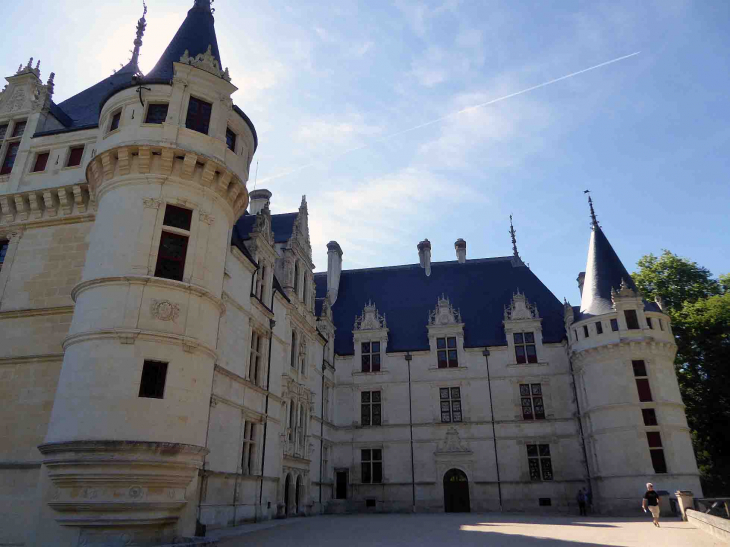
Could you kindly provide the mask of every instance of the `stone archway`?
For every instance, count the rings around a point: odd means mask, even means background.
[[[302,504],[303,484],[301,475],[298,475],[296,482],[295,498],[296,510],[296,514],[300,514],[300,508]]]
[[[285,479],[284,486],[284,516],[288,516],[290,509],[290,493],[292,480],[291,478],[291,474],[287,474]]]
[[[466,475],[463,471],[453,468],[446,472],[443,479],[444,495],[444,506],[445,512],[470,512],[469,483]]]

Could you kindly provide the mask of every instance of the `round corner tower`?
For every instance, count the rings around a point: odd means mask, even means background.
[[[677,349],[672,333],[670,319],[657,304],[644,300],[592,214],[593,221],[586,271],[580,274],[581,306],[573,308],[566,303],[566,327],[583,425],[594,500],[599,511],[610,513],[635,513],[648,481],[658,490],[668,492],[671,497],[679,489],[700,493],[699,475],[674,366],[674,359]]]
[[[225,309],[221,299],[225,264],[233,225],[249,204],[246,183],[257,140],[254,127],[244,113],[232,104],[231,95],[236,89],[220,62],[210,1],[197,0],[155,68],[145,78],[131,70],[129,80],[103,99],[95,150],[85,173],[98,210],[81,282],[73,290],[75,305],[71,329],[64,343],[64,360],[45,444],[41,446],[46,472],[42,489],[44,513],[61,526],[38,533],[37,545],[105,545],[124,537],[138,545],[155,544],[180,536],[194,536],[199,469],[206,453],[206,436],[219,321]]]

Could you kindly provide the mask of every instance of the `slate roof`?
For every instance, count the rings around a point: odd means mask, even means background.
[[[288,242],[293,233],[295,223],[298,213],[286,213],[282,214],[271,215],[271,222],[275,243],[284,243]],[[243,216],[237,221],[234,227],[234,233],[236,233],[242,242],[250,239],[250,234],[255,222],[256,216],[245,212]]]
[[[429,278],[418,264],[390,267],[342,271],[337,299],[332,309],[336,328],[335,350],[338,355],[350,355],[354,353],[352,332],[356,315],[361,315],[365,304],[372,300],[381,314],[385,314],[389,333],[388,352],[428,350],[427,325],[428,313],[435,309],[439,297],[444,294],[455,308],[460,309],[464,325],[465,347],[501,346],[507,343],[503,328],[504,309],[518,290],[526,295],[530,302],[535,303],[543,320],[543,338],[546,343],[559,342],[564,338],[563,306],[527,266],[512,266],[512,257],[492,258],[468,260],[464,265],[454,261],[432,263]],[[326,272],[314,274],[318,299],[326,296]]]

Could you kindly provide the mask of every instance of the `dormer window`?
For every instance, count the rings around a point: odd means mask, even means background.
[[[514,333],[514,340],[516,360],[518,364],[532,363],[536,363],[538,362],[537,358],[534,333],[532,332],[524,332],[522,333]]]
[[[186,120],[186,126],[187,128],[207,135],[208,133],[212,109],[212,104],[201,100],[191,96],[189,100],[188,110]]]
[[[146,118],[145,119],[145,123],[150,124],[161,124],[165,122],[167,116],[169,104],[165,103],[158,103],[156,104],[149,104],[147,110]]]
[[[80,165],[83,157],[84,149],[84,145],[79,147],[75,147],[70,150],[66,165],[66,167],[76,167]]]
[[[109,127],[108,132],[116,131],[119,127],[121,119],[121,114],[122,114],[121,110],[119,110],[113,114]]]
[[[381,360],[380,347],[381,345],[379,341],[373,341],[369,342],[361,342],[362,358],[361,356],[362,364],[361,370],[365,373],[372,372],[379,372],[381,369]]]
[[[14,124],[12,134],[7,138],[8,143],[2,165],[0,168],[0,175],[6,175],[11,173],[20,147],[20,142],[25,130],[26,125],[26,121],[19,121]],[[3,139],[7,136],[8,124],[0,126],[0,147],[3,143]]]
[[[438,368],[454,368],[458,367],[458,354],[456,337],[445,337],[441,338],[437,338],[437,348]]]
[[[36,158],[32,172],[36,173],[37,172],[41,172],[45,171],[50,154],[49,152],[37,153]]]
[[[599,321],[595,323],[597,335],[598,333],[599,335],[603,333],[603,327],[601,322]]]
[[[236,143],[237,137],[236,133],[229,128],[227,128],[226,133],[226,142],[227,146],[232,152],[236,153]]]
[[[631,309],[629,310],[624,310],[625,319],[626,319],[627,328],[630,330],[636,330],[640,328],[639,325],[638,318],[636,310]]]

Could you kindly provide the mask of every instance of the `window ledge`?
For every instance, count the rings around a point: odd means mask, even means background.
[[[121,126],[116,129],[111,131],[109,131],[104,135],[103,139],[105,139],[110,136],[114,135],[120,132],[121,128]]]
[[[352,374],[354,376],[362,376],[381,375],[387,374],[391,371],[387,370],[379,370],[381,371],[371,372],[353,371]]]
[[[432,366],[428,368],[428,370],[433,371],[451,371],[464,370],[468,370],[469,367],[466,366],[450,367],[439,368],[438,366]]]
[[[537,367],[544,367],[549,366],[549,362],[540,362],[536,363],[529,363],[521,364],[515,363],[507,364],[506,367],[509,368],[514,368]]]
[[[65,171],[70,170],[77,169],[81,168],[82,165],[80,163],[79,165],[71,166],[66,166],[62,168],[61,167],[61,171]]]
[[[140,124],[140,127],[162,127],[164,124],[165,126],[167,122],[158,123],[148,122],[144,122]]]

